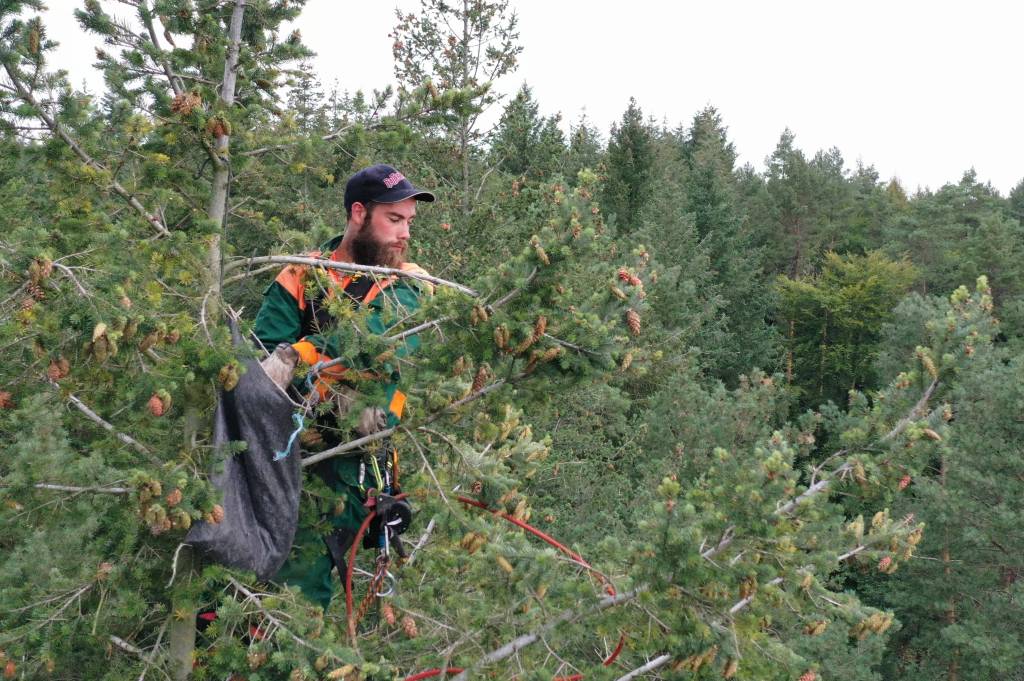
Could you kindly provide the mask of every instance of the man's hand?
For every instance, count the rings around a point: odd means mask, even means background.
[[[273,353],[261,362],[261,366],[270,379],[283,390],[287,390],[292,380],[299,357],[299,353],[289,344],[281,343],[275,349]]]

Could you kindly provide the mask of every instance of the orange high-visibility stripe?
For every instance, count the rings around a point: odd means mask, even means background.
[[[306,304],[304,292],[304,285],[305,267],[300,265],[289,265],[282,269],[282,270],[274,280],[294,298],[300,311],[305,310]]]
[[[397,418],[401,419],[404,408],[407,398],[405,394],[400,390],[396,390],[394,393],[389,405],[389,411],[394,414]]]

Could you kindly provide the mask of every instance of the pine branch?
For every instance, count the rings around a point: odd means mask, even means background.
[[[479,293],[472,289],[461,284],[425,274],[386,267],[361,265],[325,259],[300,256],[284,256],[260,256],[240,259],[231,261],[225,264],[223,269],[225,273],[242,266],[267,263],[296,264],[348,272],[403,277],[425,281],[437,285],[453,288],[467,295],[475,298],[479,297]]]
[[[506,659],[520,650],[538,641],[542,637],[562,624],[573,622],[615,606],[632,601],[640,595],[643,589],[637,589],[620,595],[604,597],[594,606],[582,611],[578,609],[570,609],[563,612],[534,631],[518,637],[487,654],[455,676],[451,681],[466,681],[470,674],[481,667]]]
[[[17,90],[18,97],[33,107],[37,115],[50,130],[54,134],[58,136],[87,166],[105,173],[109,172],[103,165],[91,157],[82,147],[66,130],[56,118],[47,114],[40,103],[20,79],[12,66],[4,62],[4,67],[13,84]],[[170,233],[159,217],[149,211],[129,192],[116,180],[116,179],[110,178],[110,188],[125,201],[163,236],[169,236]]]

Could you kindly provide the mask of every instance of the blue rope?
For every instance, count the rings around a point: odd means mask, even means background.
[[[284,450],[276,452],[273,460],[276,461],[282,460],[288,456],[294,444],[295,440],[301,432],[305,429],[303,415],[300,413],[296,412],[292,414],[292,419],[296,426],[296,428],[291,434]]]

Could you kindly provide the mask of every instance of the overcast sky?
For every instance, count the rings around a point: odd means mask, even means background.
[[[910,189],[956,182],[969,167],[1005,194],[1024,177],[1024,92],[1020,86],[1024,59],[1024,3],[986,0],[951,2],[943,0],[777,1],[757,0],[588,2],[573,0],[511,0],[520,20],[520,39],[524,49],[518,71],[497,84],[501,92],[513,92],[524,80],[531,86],[544,114],[562,113],[568,124],[583,113],[606,134],[633,95],[646,114],[672,126],[689,122],[695,112],[709,103],[720,110],[741,159],[761,168],[787,125],[795,132],[797,144],[809,155],[820,148],[838,147],[851,168],[860,160],[877,168],[883,178],[898,177]],[[336,81],[343,90],[380,88],[393,79],[389,37],[396,5],[414,9],[416,0],[355,3],[338,0],[310,0],[298,25],[306,44],[318,53],[315,63],[325,84]],[[48,0],[50,37],[63,43],[55,64],[70,71],[74,84],[88,83],[96,91],[102,83],[89,73],[96,41],[83,33],[70,16],[77,0]],[[129,9],[110,3],[114,14],[125,14]]]

